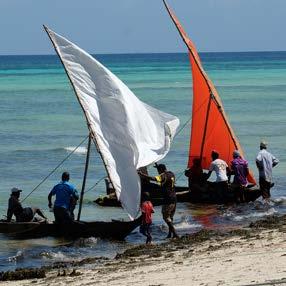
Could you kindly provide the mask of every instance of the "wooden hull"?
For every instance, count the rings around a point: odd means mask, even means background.
[[[188,187],[176,187],[177,201],[180,202],[188,202],[196,204],[200,204],[204,203],[209,204],[220,204],[237,203],[237,199],[235,194],[235,190],[232,186],[227,193],[223,194],[223,197],[219,197],[219,195],[216,190],[212,187],[213,183],[210,183],[203,187],[198,190],[194,190],[190,191]],[[163,195],[159,185],[151,183],[148,187],[143,189],[143,191],[149,191],[152,203],[156,206],[164,204]],[[102,206],[120,207],[121,205],[115,196],[106,196],[104,197],[97,198],[94,202]],[[261,196],[261,192],[259,188],[253,188],[245,190],[244,201],[242,202],[249,202],[254,201]]]
[[[73,239],[81,237],[95,237],[108,238],[113,239],[122,240],[129,234],[137,227],[141,224],[141,217],[140,217],[133,221],[126,222],[114,220],[110,222],[103,222],[99,221],[89,222],[75,222],[71,224],[64,224],[66,225],[51,223],[46,223],[30,222],[26,223],[22,222],[13,222],[9,223],[4,221],[0,222],[0,232],[11,237],[23,239],[32,238],[44,237],[48,236],[55,237],[62,237],[70,239]]]

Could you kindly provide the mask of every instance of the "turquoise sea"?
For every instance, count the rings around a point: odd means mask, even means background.
[[[58,58],[54,56],[0,56],[0,216],[4,219],[11,187],[23,188],[22,199],[28,194],[87,136],[87,128],[83,114]],[[232,126],[242,145],[250,165],[256,176],[255,159],[261,138],[268,141],[270,151],[280,160],[280,164],[274,169],[275,186],[272,190],[273,201],[269,206],[259,202],[238,206],[196,206],[189,204],[179,204],[175,219],[176,226],[180,234],[195,232],[204,227],[213,228],[229,228],[244,225],[255,219],[276,213],[286,213],[286,155],[285,151],[286,141],[286,52],[252,52],[248,53],[202,53],[201,56],[204,67],[217,88]],[[134,54],[130,55],[101,55],[95,56],[129,86],[132,91],[143,101],[155,107],[179,117],[182,126],[190,120],[192,103],[192,85],[190,68],[187,54]],[[83,241],[69,242],[50,238],[15,241],[0,235],[0,271],[20,267],[32,267],[49,264],[53,262],[86,257],[103,256],[112,257],[130,245],[144,242],[144,238],[136,230],[123,242],[114,242],[98,239],[88,239]],[[85,220],[127,219],[125,212],[117,208],[104,208],[96,206],[92,201],[105,192],[103,180],[94,189],[92,188],[105,174],[101,160],[93,148],[82,215]],[[85,161],[86,141],[63,165],[23,202],[24,206],[38,206],[44,210],[49,218],[53,218],[47,207],[47,195],[54,184],[58,182],[63,171],[68,170],[71,175],[71,181],[80,191]],[[170,152],[163,161],[177,176],[179,186],[188,184],[182,174],[186,166],[189,146],[190,124],[186,126],[175,139]],[[156,207],[153,230],[155,243],[163,241],[167,233],[160,213],[160,207]],[[151,167],[150,172],[155,174]]]

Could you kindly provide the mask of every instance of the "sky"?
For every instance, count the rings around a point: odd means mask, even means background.
[[[43,24],[77,44],[82,48],[93,54],[126,53],[148,53],[187,52],[163,5],[162,0],[26,0],[0,0],[0,55],[54,54],[52,47],[42,27]],[[286,0],[169,0],[168,2],[200,52],[263,51],[286,51],[286,35],[284,31],[286,24]]]

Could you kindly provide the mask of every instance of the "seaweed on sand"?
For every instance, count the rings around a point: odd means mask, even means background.
[[[20,268],[13,271],[0,272],[0,281],[22,280],[25,279],[44,278],[46,277],[46,273],[44,269],[42,268]]]
[[[274,216],[270,216],[264,219],[259,220],[255,222],[250,223],[249,227],[252,228],[263,228],[268,229],[277,228],[281,227],[286,226],[286,215],[281,216],[273,215]]]

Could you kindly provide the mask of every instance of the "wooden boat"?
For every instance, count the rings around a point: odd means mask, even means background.
[[[188,168],[192,168],[194,159],[199,159],[203,169],[208,170],[211,163],[211,153],[213,149],[219,153],[219,157],[225,161],[230,166],[233,159],[233,151],[238,150],[242,157],[244,157],[244,153],[238,139],[235,134],[229,122],[219,95],[214,85],[203,68],[199,55],[194,44],[187,35],[178,19],[168,6],[165,0],[162,0],[182,39],[187,46],[192,70],[193,90],[192,119],[189,153]],[[261,191],[256,187],[256,181],[250,169],[247,178],[249,185],[255,186],[254,188],[247,188],[245,191],[245,201],[253,201],[261,195]],[[193,190],[194,195],[189,196],[196,198],[195,200],[201,202],[203,197],[204,192],[209,198],[213,197],[213,189],[207,185],[201,195]],[[224,195],[223,201],[230,202],[235,198],[235,188],[230,187],[230,191]]]
[[[231,164],[233,151],[238,150],[240,154],[244,157],[242,148],[229,122],[226,114],[224,110],[222,102],[215,87],[204,70],[198,53],[193,43],[189,38],[175,15],[168,6],[165,0],[163,0],[165,6],[179,33],[187,47],[189,52],[190,63],[192,69],[193,91],[192,118],[188,164],[188,168],[192,167],[194,159],[200,159],[201,165],[203,169],[208,170],[211,163],[211,151],[215,150],[220,154],[220,158],[224,160],[230,166]],[[178,202],[207,203],[231,203],[237,201],[234,187],[230,187],[228,192],[223,199],[218,200],[218,196],[211,183],[202,185],[199,191],[192,189],[187,193],[185,188],[183,193],[177,193]],[[256,187],[252,188],[248,188],[245,192],[245,202],[253,201],[261,195],[261,191]],[[120,205],[114,197],[107,196],[96,200],[95,202],[101,205],[110,206]],[[163,200],[159,196],[159,191],[156,196],[150,194],[154,204],[160,204]],[[251,169],[247,178],[249,183],[255,186],[256,182]],[[155,187],[155,194],[157,191],[158,187]],[[177,190],[182,187],[176,187]],[[150,192],[149,188],[146,190]]]
[[[25,239],[32,238],[36,238],[48,236],[55,237],[63,237],[67,239],[75,239],[81,237],[94,237],[109,238],[113,239],[122,240],[129,234],[137,227],[141,224],[141,217],[139,217],[135,220],[126,222],[117,220],[114,220],[110,222],[94,221],[92,222],[76,221],[71,224],[64,224],[66,225],[52,223],[40,222],[10,222],[0,221],[0,232],[12,238]]]
[[[219,199],[219,195],[211,182],[206,182],[206,185],[202,187],[198,190],[191,190],[187,187],[176,186],[175,188],[177,197],[177,202],[187,202],[195,204],[197,203],[200,204],[206,203],[207,204],[220,204],[239,203],[235,194],[235,186],[231,185],[229,187],[229,192],[221,199]],[[152,201],[153,205],[158,206],[164,204],[163,195],[161,189],[159,185],[154,183],[150,183],[150,187],[148,189],[144,189],[141,191],[148,191],[150,195],[150,200]],[[112,194],[97,198],[94,202],[101,206],[108,207],[121,207],[121,203],[117,200],[116,196]],[[243,203],[251,202],[256,200],[261,194],[260,189],[254,186],[246,190]]]
[[[142,194],[143,192],[147,192],[150,194],[150,198],[154,206],[162,205],[164,201],[163,200],[163,195],[161,187],[158,184],[150,182],[148,185],[142,186],[142,190],[141,188]],[[118,200],[114,192],[110,194],[105,196],[98,197],[94,202],[101,206],[110,207],[121,207],[121,203]],[[182,202],[189,201],[184,199],[187,198],[186,193],[189,193],[189,188],[187,187],[181,187],[177,186],[175,187],[177,195],[177,196],[179,201]],[[182,199],[182,200],[179,199],[180,195]]]
[[[140,101],[124,83],[93,57],[71,42],[44,26],[47,33],[62,63],[86,119],[89,135],[85,167],[80,198],[77,220],[71,224],[41,223],[37,222],[21,223],[0,222],[0,232],[13,237],[30,238],[48,236],[62,236],[70,238],[93,236],[106,238],[123,239],[141,223],[141,217],[136,219],[139,213],[140,195],[140,179],[137,173],[137,168],[156,162],[165,156],[168,152],[173,138],[179,125],[179,118],[160,111]],[[80,220],[89,162],[91,146],[92,141],[100,155],[110,181],[119,199],[132,221],[127,222],[115,220],[108,222],[97,221],[87,222]]]

